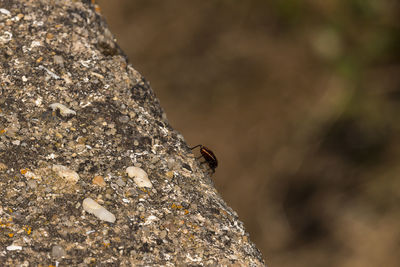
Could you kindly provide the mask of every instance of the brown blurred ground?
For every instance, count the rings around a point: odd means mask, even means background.
[[[204,144],[214,151],[221,163],[213,177],[217,188],[245,223],[252,239],[262,251],[270,266],[400,266],[400,230],[400,183],[399,174],[400,138],[398,117],[400,113],[400,49],[399,4],[395,1],[351,0],[325,0],[247,1],[219,0],[209,1],[103,0],[98,1],[119,44],[127,54],[133,66],[149,80],[173,127],[181,132],[190,145]]]

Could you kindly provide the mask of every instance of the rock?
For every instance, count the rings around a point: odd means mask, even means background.
[[[97,202],[90,198],[85,198],[82,204],[83,209],[87,212],[94,215],[101,220],[106,221],[112,223],[114,223],[116,219],[116,217],[110,212],[102,206],[97,203]]]
[[[123,187],[127,184],[120,178],[118,178],[116,182],[116,183],[119,187]]]
[[[0,162],[0,171],[6,170],[8,168],[6,164]]]
[[[148,177],[147,173],[142,169],[138,167],[131,166],[126,169],[126,171],[127,173],[130,178],[133,178],[134,182],[140,187],[146,187],[151,188],[153,187],[151,182]]]
[[[190,266],[194,265],[215,266],[263,266],[262,255],[251,241],[237,215],[224,201],[215,189],[208,173],[203,172],[194,162],[193,155],[181,135],[171,127],[148,81],[130,65],[101,16],[96,10],[94,1],[56,1],[44,0],[18,1],[1,1],[0,26],[0,137],[0,215],[5,234],[0,236],[2,266],[46,265],[75,266],[93,265],[122,266]],[[21,20],[12,20],[19,14],[25,14]],[[182,165],[192,170],[188,172]]]
[[[63,117],[67,117],[71,116],[76,115],[76,112],[73,110],[68,108],[64,105],[59,103],[54,103],[49,106],[53,111],[59,111],[61,116]]]
[[[56,245],[52,247],[52,256],[55,258],[61,258],[65,256],[66,255],[65,250],[60,246]]]
[[[66,167],[62,165],[53,165],[52,170],[57,173],[58,176],[64,179],[68,182],[75,183],[79,180],[79,176],[75,171],[71,170]]]
[[[95,176],[92,181],[93,184],[102,187],[106,186],[106,184],[103,177],[101,176]]]
[[[28,179],[27,184],[29,187],[29,188],[34,189],[38,188],[37,187],[37,184],[35,180],[29,180]]]

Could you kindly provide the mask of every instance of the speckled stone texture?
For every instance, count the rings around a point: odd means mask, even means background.
[[[131,66],[115,42],[96,5],[90,1],[0,0],[0,227],[0,265],[119,266],[137,266],[152,265],[177,266],[264,266],[262,256],[250,240],[235,212],[227,206],[213,186],[208,168],[197,161],[181,135],[171,128],[148,82]],[[91,198],[115,216],[116,220],[112,223],[100,219],[83,209],[82,203],[85,198]],[[140,167],[146,172],[153,188],[140,187],[125,173],[128,166]]]

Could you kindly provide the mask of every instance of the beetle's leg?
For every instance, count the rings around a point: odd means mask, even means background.
[[[203,146],[200,144],[195,146],[189,149],[193,150],[195,148]]]
[[[202,161],[204,162],[200,162],[200,164],[207,164],[209,169],[211,169],[211,170],[214,175],[215,171],[215,168],[210,167],[208,162],[206,161]]]

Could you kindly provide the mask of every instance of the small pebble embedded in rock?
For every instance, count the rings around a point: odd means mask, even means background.
[[[129,121],[129,117],[125,115],[119,117],[119,121],[122,123],[127,123]]]
[[[59,103],[54,103],[49,106],[53,111],[59,110],[61,116],[63,117],[67,117],[76,115],[76,112],[74,110],[70,109],[64,105]]]
[[[60,246],[56,245],[52,247],[52,256],[55,258],[61,258],[65,256],[65,250]]]
[[[106,184],[103,177],[101,176],[95,176],[92,181],[93,184],[102,187],[106,186]]]
[[[37,188],[37,184],[36,181],[32,180],[28,180],[27,182],[27,186],[28,185],[30,189],[36,189]]]
[[[121,187],[124,187],[126,183],[120,178],[116,181],[116,184]]]
[[[133,178],[134,182],[140,187],[145,187],[152,188],[152,184],[148,177],[147,173],[142,169],[138,167],[131,166],[126,169],[126,171],[127,173],[130,178]]]
[[[8,167],[6,164],[0,162],[0,171],[6,170]]]
[[[8,9],[0,8],[0,13],[1,13],[8,16],[11,15],[10,11],[6,10]]]
[[[65,179],[67,181],[72,183],[76,183],[79,179],[79,175],[75,171],[71,170],[66,167],[62,165],[53,165],[52,170],[57,173],[58,176]]]
[[[64,67],[64,61],[63,57],[59,55],[55,55],[53,58],[54,62],[55,63],[61,66],[62,67]]]
[[[85,200],[84,198],[82,205],[84,210],[89,213],[94,215],[99,219],[107,222],[114,223],[116,219],[116,217],[110,212],[102,206],[97,203],[97,202],[90,198],[86,198]]]

